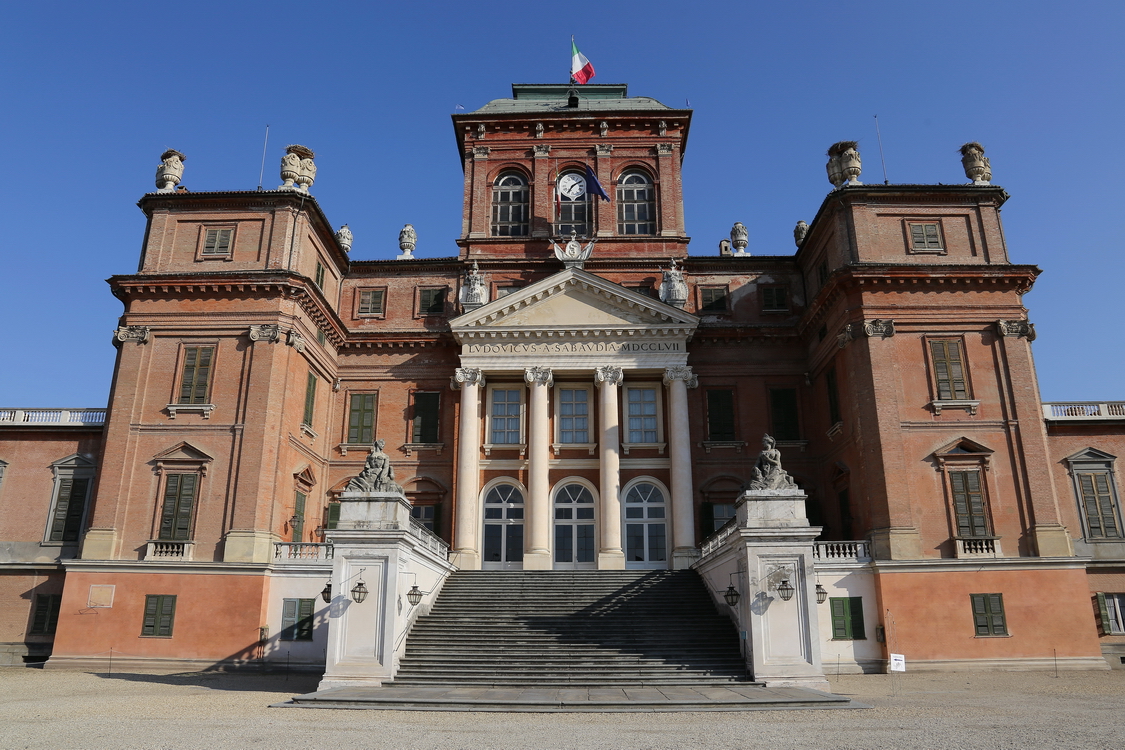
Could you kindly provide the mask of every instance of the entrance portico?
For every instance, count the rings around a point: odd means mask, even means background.
[[[461,392],[453,562],[463,569],[500,567],[545,570],[564,568],[688,567],[696,556],[686,390],[697,385],[687,361],[687,343],[699,322],[698,317],[573,267],[450,321],[452,331],[462,350],[452,386]],[[667,489],[667,501],[647,509],[634,503],[623,507],[622,471],[637,485],[638,472],[645,486]],[[488,540],[500,534],[498,510],[509,527],[522,521],[523,559]],[[495,486],[519,488],[523,519],[511,518],[514,504],[499,508],[486,495]],[[630,531],[647,534],[643,544],[625,542]],[[672,549],[657,549],[670,530]],[[502,533],[506,544],[519,534],[511,529]],[[632,524],[630,513],[653,513]],[[659,528],[665,507],[671,527]]]

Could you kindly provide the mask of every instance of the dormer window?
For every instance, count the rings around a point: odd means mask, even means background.
[[[526,179],[518,172],[504,172],[496,179],[493,190],[491,235],[495,237],[522,237],[529,235],[529,187]]]
[[[655,189],[651,179],[644,173],[638,170],[625,173],[618,182],[617,191],[618,235],[652,235],[656,233]]]

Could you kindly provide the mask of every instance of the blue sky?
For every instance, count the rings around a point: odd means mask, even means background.
[[[386,258],[397,253],[397,231],[408,221],[419,231],[419,257],[454,256],[460,224],[462,178],[449,116],[459,104],[470,110],[510,93],[511,82],[566,82],[571,33],[598,71],[594,83],[629,83],[631,93],[696,110],[684,166],[685,212],[694,255],[711,254],[736,219],[747,224],[753,254],[791,254],[794,222],[812,219],[827,190],[824,150],[837,139],[859,140],[868,183],[882,181],[873,115],[879,116],[888,176],[895,183],[965,182],[956,148],[969,139],[985,144],[997,183],[1013,196],[1002,212],[1012,260],[1045,269],[1026,302],[1040,336],[1033,346],[1044,400],[1125,400],[1120,314],[1125,264],[1118,180],[1125,172],[1120,122],[1125,121],[1125,2],[694,2],[652,1],[588,4],[507,2],[323,3],[9,3],[4,12],[6,38],[0,54],[4,162],[0,358],[0,406],[102,406],[107,399],[115,355],[109,336],[122,310],[102,280],[135,270],[145,224],[135,201],[151,189],[159,153],[171,146],[188,155],[183,183],[192,190],[254,189],[258,183],[265,124],[271,125],[264,185],[275,188],[284,145],[301,142],[317,151],[318,177],[312,191],[334,225],[349,223],[355,235],[353,259]]]

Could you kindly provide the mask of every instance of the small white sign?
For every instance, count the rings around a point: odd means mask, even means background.
[[[890,671],[895,672],[904,672],[906,671],[904,655],[891,653],[890,656]]]

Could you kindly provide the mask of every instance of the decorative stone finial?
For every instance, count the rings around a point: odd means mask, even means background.
[[[836,188],[842,187],[845,183],[851,185],[859,185],[858,177],[861,173],[861,160],[857,148],[859,142],[851,141],[842,141],[834,144],[830,147],[827,153],[829,160],[826,166],[828,178]]]
[[[744,224],[740,222],[735,222],[730,233],[731,243],[734,249],[735,254],[744,254],[748,244],[748,231]]]
[[[417,235],[412,224],[405,224],[399,235],[399,246],[402,252],[396,259],[414,259],[412,254],[416,247]]]
[[[795,243],[798,248],[802,245],[808,232],[809,226],[805,221],[799,219],[793,231]]]
[[[464,284],[461,291],[461,303],[464,311],[467,312],[476,309],[485,303],[485,280],[479,272],[477,261],[474,260],[470,271],[466,274]]]
[[[959,150],[962,155],[962,163],[967,177],[976,185],[989,185],[992,177],[989,159],[984,156],[984,147],[976,142],[970,142],[961,146]]]
[[[295,144],[287,147],[286,152],[281,161],[281,178],[284,184],[279,186],[279,190],[298,190],[306,193],[315,180],[316,167],[313,161],[315,155],[313,151],[303,146]]]
[[[173,193],[176,185],[180,182],[184,169],[183,162],[187,160],[185,155],[173,149],[168,149],[161,156],[161,164],[157,166],[156,177],[156,185],[159,193]]]
[[[339,231],[335,233],[335,238],[338,244],[345,253],[349,253],[353,243],[353,235],[347,224],[344,224]]]
[[[752,491],[797,489],[797,485],[788,474],[782,469],[780,452],[776,447],[776,440],[766,433],[762,440],[763,448],[758,457],[748,489]]]
[[[382,451],[386,442],[382,439],[376,439],[359,475],[350,480],[346,487],[346,491],[403,493],[403,488],[395,480],[394,471],[388,456]]]
[[[583,247],[577,238],[577,234],[573,231],[563,247],[555,241],[551,241],[551,247],[557,259],[563,262],[566,268],[578,267],[582,268],[584,263],[591,255],[597,238],[591,239],[589,243]]]
[[[681,309],[685,306],[688,296],[688,290],[682,271],[677,267],[676,260],[673,258],[669,269],[663,271],[663,280],[659,292],[659,296],[662,302]]]

